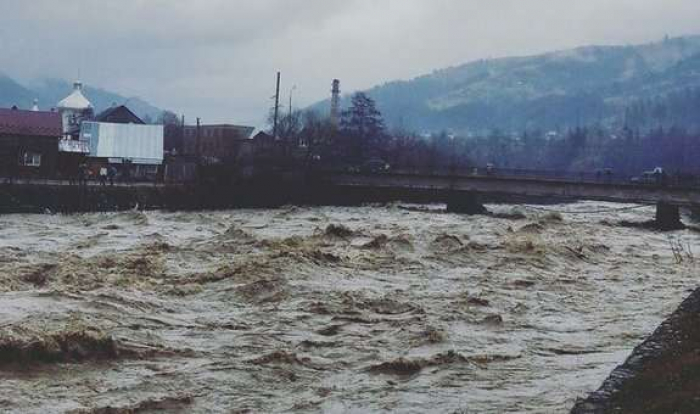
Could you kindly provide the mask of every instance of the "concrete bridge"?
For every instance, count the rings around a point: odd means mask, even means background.
[[[548,177],[540,175],[508,175],[501,173],[489,175],[394,172],[372,173],[351,173],[335,171],[313,171],[311,175],[295,173],[288,177],[284,175],[244,181],[235,185],[193,184],[132,183],[103,186],[96,183],[81,185],[59,180],[14,180],[10,183],[0,182],[0,213],[52,210],[70,212],[74,211],[113,210],[138,206],[145,208],[190,209],[225,208],[240,206],[270,206],[291,203],[336,203],[347,199],[358,201],[386,194],[391,197],[413,193],[423,200],[446,201],[450,211],[469,214],[485,213],[485,209],[479,202],[479,195],[497,195],[592,200],[657,205],[656,220],[658,228],[671,230],[684,227],[680,219],[680,207],[688,207],[700,216],[700,186],[690,186],[631,183],[627,180],[615,181],[608,177],[602,179],[577,179],[573,177]]]
[[[488,175],[429,175],[406,173],[387,173],[373,174],[351,173],[332,173],[326,177],[334,186],[345,187],[379,188],[444,192],[449,211],[476,214],[484,211],[478,200],[478,194],[492,194],[537,197],[553,197],[626,203],[653,204],[657,206],[656,221],[659,228],[668,230],[682,228],[679,207],[687,207],[696,210],[700,208],[700,187],[690,187],[656,184],[642,184],[583,181],[561,179]]]

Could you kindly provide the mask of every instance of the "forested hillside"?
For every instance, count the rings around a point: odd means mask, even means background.
[[[561,130],[572,127],[596,124],[618,129],[630,121],[641,127],[657,126],[657,122],[669,127],[673,122],[697,128],[698,101],[693,97],[700,86],[700,36],[669,39],[654,43],[635,46],[593,46],[535,56],[484,60],[442,70],[407,81],[391,82],[371,89],[366,93],[375,100],[390,128],[401,128],[422,133],[445,130],[462,135],[483,135],[496,129],[511,133],[540,129]],[[328,103],[324,102],[314,107],[325,113]]]

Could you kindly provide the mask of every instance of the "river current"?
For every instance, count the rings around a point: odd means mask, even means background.
[[[129,412],[238,413],[317,412],[340,413],[394,412],[403,413],[566,413],[577,399],[596,389],[608,375],[698,285],[698,272],[691,253],[700,253],[700,233],[693,229],[663,233],[618,224],[622,221],[640,222],[653,217],[654,207],[618,210],[626,205],[585,202],[541,208],[489,205],[492,216],[465,216],[445,213],[444,207],[397,204],[356,207],[302,207],[198,213],[137,212],[72,215],[9,215],[0,217],[0,413],[110,413]]]

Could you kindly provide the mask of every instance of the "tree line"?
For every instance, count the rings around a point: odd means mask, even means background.
[[[497,169],[528,170],[576,173],[594,173],[602,170],[611,171],[618,177],[639,175],[660,166],[670,174],[700,174],[700,89],[690,89],[660,98],[635,101],[627,107],[622,127],[601,123],[560,130],[531,129],[516,133],[497,130],[475,136],[459,136],[446,131],[426,135],[400,128],[388,128],[375,102],[364,93],[356,93],[336,126],[328,117],[311,110],[292,111],[278,120],[277,141],[285,150],[260,155],[258,165],[306,168],[311,165],[320,168],[357,170],[366,165],[388,164],[392,170],[427,172],[465,172],[491,164]],[[167,111],[157,121],[164,124],[170,142],[181,142],[182,127],[178,116]]]
[[[399,129],[388,129],[374,101],[363,93],[355,94],[348,109],[342,112],[339,128],[334,128],[329,119],[309,111],[298,111],[281,119],[278,129],[281,141],[303,148],[304,158],[330,168],[354,168],[376,159],[385,161],[392,169],[430,171],[463,171],[492,164],[495,168],[588,173],[604,170],[612,171],[619,176],[633,176],[660,166],[670,173],[685,174],[700,174],[700,128],[680,121],[698,114],[700,106],[700,91],[687,91],[653,103],[642,101],[632,104],[626,112],[628,123],[621,127],[604,126],[599,124],[551,131],[543,130],[529,130],[516,134],[495,130],[481,136],[459,137],[446,131],[427,135]],[[654,108],[657,122],[648,121],[643,113]],[[675,126],[674,119],[684,126]]]

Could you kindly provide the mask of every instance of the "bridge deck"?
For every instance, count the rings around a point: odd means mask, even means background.
[[[338,186],[393,188],[397,189],[468,192],[544,197],[565,197],[575,199],[607,201],[629,203],[644,203],[653,204],[662,202],[678,206],[696,207],[700,205],[700,188],[690,187],[667,186],[655,184],[626,184],[515,177],[479,176],[422,175],[394,173],[370,174],[338,173],[330,176],[329,181]]]

